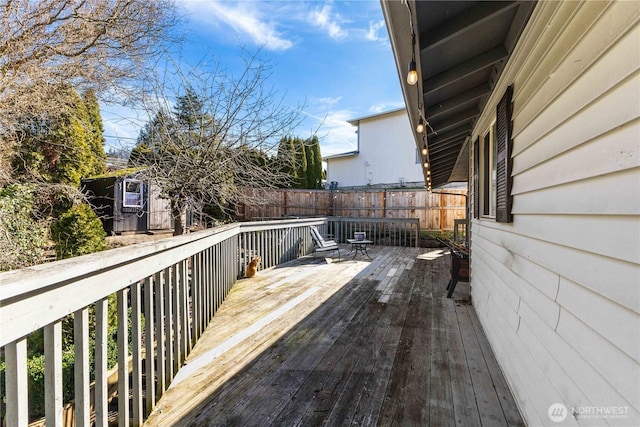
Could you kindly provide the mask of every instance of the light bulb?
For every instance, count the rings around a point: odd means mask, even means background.
[[[425,128],[424,125],[424,123],[422,119],[419,119],[419,121],[416,127],[416,132],[419,133],[423,133]],[[427,154],[425,153],[423,152],[423,154]]]
[[[410,85],[414,85],[416,84],[418,80],[418,76],[416,67],[416,63],[414,59],[412,59],[409,65],[409,69],[407,77],[407,83]]]
[[[429,163],[428,162],[424,162],[423,167],[424,165],[425,170],[426,169],[429,167]]]

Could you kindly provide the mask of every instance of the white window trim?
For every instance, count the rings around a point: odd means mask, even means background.
[[[129,207],[142,208],[144,200],[144,188],[143,181],[136,179],[123,179],[123,207]],[[127,183],[139,183],[139,192],[127,192]],[[127,194],[139,194],[139,197],[137,197],[138,203],[134,204],[130,203],[127,203]]]
[[[495,134],[496,130],[496,122],[494,119],[486,131],[482,133],[480,140],[480,148],[479,152],[480,156],[479,163],[480,172],[479,179],[480,183],[479,187],[480,195],[480,218],[492,219],[495,220],[496,216],[496,173],[497,159]],[[489,142],[490,146],[488,151],[489,155],[488,163],[490,171],[485,171],[485,140],[487,135],[489,135]],[[486,211],[485,201],[489,200],[488,214],[484,212]],[[484,193],[487,188],[489,193],[487,198]]]

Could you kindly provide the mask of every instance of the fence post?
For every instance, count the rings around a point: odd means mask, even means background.
[[[444,221],[445,217],[444,212],[445,207],[444,198],[444,194],[440,193],[440,227],[441,235],[443,234],[444,230]]]
[[[282,192],[284,193],[283,210],[283,217],[287,215],[287,210],[288,198],[287,196],[288,192],[289,191],[285,190]]]
[[[382,217],[385,218],[386,218],[386,189],[382,189],[384,190],[380,193],[382,200]]]

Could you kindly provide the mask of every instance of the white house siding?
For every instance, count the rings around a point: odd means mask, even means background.
[[[358,153],[347,157],[339,157],[327,159],[327,183],[338,182],[339,187],[359,186],[366,185],[365,176],[364,163]]]
[[[401,177],[408,183],[417,183],[422,186],[424,182],[420,163],[416,163],[415,153],[416,148],[409,119],[405,109],[403,109],[358,120],[359,153],[352,156],[327,159],[327,182],[336,181],[340,187],[347,187],[373,185],[383,185],[398,186]]]
[[[528,425],[640,425],[640,25],[640,2],[585,2],[543,2],[539,3],[476,128],[473,140],[487,129],[507,85],[514,84],[513,191],[513,223],[505,224],[486,218],[472,220],[471,234],[472,300]],[[556,402],[583,412],[576,417],[569,415],[562,423],[554,424],[546,411]],[[594,408],[625,408],[620,418],[604,418],[583,413]]]

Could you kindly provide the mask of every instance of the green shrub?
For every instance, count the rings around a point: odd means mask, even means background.
[[[88,204],[79,204],[74,206],[58,218],[51,226],[51,236],[55,243],[56,259],[63,259],[100,251],[107,249],[106,240],[106,235],[100,220]]]
[[[43,354],[30,357],[27,360],[28,390],[29,406],[29,417],[30,421],[34,421],[43,417],[45,412],[44,389],[45,361],[45,356]],[[73,399],[74,389],[74,362],[73,347],[69,350],[63,351],[62,355],[63,391],[63,399],[65,403]],[[6,413],[6,408],[4,404],[4,399],[6,362],[2,361],[0,364],[0,382],[2,393],[3,404],[0,412],[0,416],[4,417]]]
[[[0,271],[16,269],[45,262],[45,250],[48,244],[47,237],[48,233],[46,223],[37,219],[33,214],[34,210],[34,188],[30,185],[8,185],[0,189]]]

